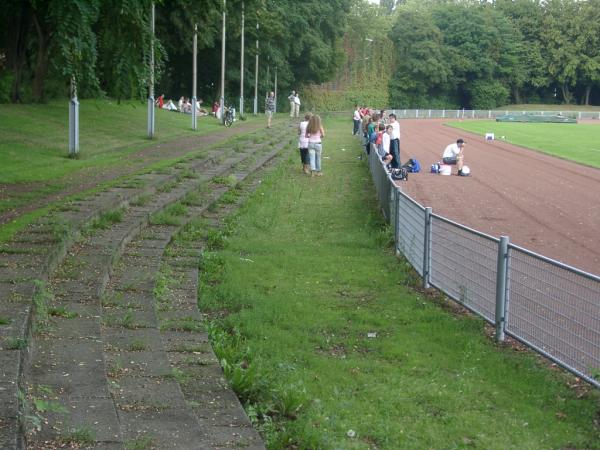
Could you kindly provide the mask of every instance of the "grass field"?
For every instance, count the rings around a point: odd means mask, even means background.
[[[588,105],[584,105],[570,104],[572,105],[558,104],[553,105],[551,104],[514,104],[510,105],[506,105],[495,109],[500,111],[504,110],[519,111],[523,110],[532,111],[600,111],[600,106]]]
[[[478,121],[448,122],[447,125],[482,135],[488,132],[493,132],[498,140],[502,135],[507,142],[594,167],[600,167],[600,124],[561,124],[539,123],[514,123],[498,122],[491,120],[476,120]]]
[[[517,449],[600,448],[600,433],[596,423],[600,400],[597,391],[579,392],[567,386],[575,378],[548,369],[536,356],[494,344],[484,333],[484,321],[468,315],[453,313],[442,307],[444,300],[414,291],[415,278],[407,264],[397,260],[389,247],[390,235],[377,210],[374,192],[365,162],[358,159],[359,144],[350,134],[347,119],[325,118],[323,178],[302,176],[297,151],[291,151],[289,160],[262,182],[260,189],[228,223],[224,248],[205,253],[201,270],[200,307],[213,319],[210,333],[218,356],[225,361],[226,373],[271,449],[295,448],[304,449]]]

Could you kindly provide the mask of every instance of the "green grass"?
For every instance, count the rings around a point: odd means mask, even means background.
[[[0,143],[0,164],[3,168],[0,178],[0,183],[10,183],[41,182],[57,179],[72,172],[92,167],[96,169],[122,163],[121,156],[151,144],[146,135],[146,118],[147,112],[145,103],[135,102],[126,102],[119,104],[110,101],[84,100],[80,104],[80,159],[68,159],[68,101],[54,101],[44,105],[0,105],[0,134],[4,137]],[[195,135],[191,129],[189,116],[161,110],[156,110],[156,140],[163,141],[185,136]],[[199,130],[196,134],[204,134],[223,128],[215,121],[208,118],[199,121]]]
[[[249,416],[265,437],[268,448],[379,449],[471,448],[490,449],[524,448],[600,448],[600,433],[594,422],[598,412],[598,391],[579,393],[566,385],[574,377],[548,370],[537,356],[494,345],[484,332],[484,321],[467,315],[454,315],[433,300],[411,289],[415,275],[384,246],[390,239],[380,218],[367,168],[358,158],[358,142],[349,136],[346,119],[325,118],[324,125],[328,135],[324,145],[323,178],[301,176],[297,153],[263,180],[259,189],[234,218],[235,229],[221,248],[205,253],[201,267],[200,307],[214,320],[208,325],[212,342],[226,374],[245,404]]]
[[[534,123],[507,123],[488,120],[478,120],[463,122],[448,122],[447,124],[476,134],[483,135],[488,132],[494,132],[496,139],[504,135],[506,141],[517,145],[536,150],[555,156],[595,167],[600,167],[600,125],[590,124],[556,124]]]

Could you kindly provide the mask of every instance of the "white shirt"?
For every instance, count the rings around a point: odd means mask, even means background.
[[[359,111],[357,110],[355,110],[354,113],[353,120],[361,121],[359,120],[361,120],[361,116]]]
[[[299,130],[300,132],[299,137],[298,148],[308,148],[308,144],[309,140],[306,136],[306,130],[308,125],[308,121],[301,121],[299,125]]]
[[[293,100],[295,104],[300,105],[301,103],[298,95],[296,95]]]
[[[456,142],[452,144],[448,145],[445,149],[443,153],[443,158],[456,158],[456,156],[460,153],[461,149]]]
[[[384,153],[385,154],[389,153],[390,149],[390,135],[386,132],[384,132],[382,136],[382,146]]]
[[[391,139],[400,139],[400,125],[398,121],[388,123],[393,127],[393,133],[392,131]]]

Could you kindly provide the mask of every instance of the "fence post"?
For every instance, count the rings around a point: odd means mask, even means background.
[[[399,240],[400,234],[399,230],[400,216],[400,194],[401,188],[395,185],[394,192],[395,211],[394,224],[394,235],[395,255],[399,257]]]
[[[444,110],[446,109],[442,110],[442,118],[445,118],[445,114],[446,110]]]
[[[429,288],[431,261],[431,219],[432,207],[426,207],[424,212],[425,214],[424,241],[423,266],[423,288]]]
[[[497,273],[496,290],[495,326],[496,330],[495,335],[497,342],[503,342],[505,338],[505,326],[506,304],[506,292],[508,272],[508,250],[509,236],[501,236],[498,247]]]

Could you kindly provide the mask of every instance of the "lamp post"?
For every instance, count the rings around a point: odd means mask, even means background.
[[[275,104],[275,109],[274,113],[278,112],[277,111],[277,66],[275,66],[274,85]]]
[[[193,48],[193,81],[192,104],[192,128],[195,132],[197,129],[197,96],[196,98],[197,90],[197,24],[194,25]]]
[[[225,118],[224,104],[225,92],[225,56],[226,34],[226,0],[223,0],[222,26],[222,40],[221,59],[222,57],[221,66],[221,91],[220,102],[221,120],[224,125]]]
[[[77,158],[79,151],[79,103],[77,97],[77,87],[75,77],[71,76],[71,99],[69,105],[69,158]]]
[[[259,24],[257,20],[256,28],[257,32],[256,45],[255,70],[255,77],[254,100],[254,105],[253,112],[256,116],[258,112],[258,82],[259,60],[259,41],[258,37],[259,29]]]
[[[245,53],[244,30],[245,23],[244,8],[244,1],[242,1],[241,24],[241,58],[240,67],[241,65],[240,74],[240,91],[239,112],[241,118],[244,114],[244,59]]]
[[[148,119],[147,128],[148,138],[152,139],[154,136],[155,127],[154,104],[154,45],[155,23],[155,5],[153,1],[151,8],[151,33],[150,66],[150,81],[149,86],[148,109]]]
[[[370,58],[366,56],[367,51],[367,47],[363,47],[363,79],[366,79],[367,64],[366,61]],[[373,41],[373,39],[368,37],[364,39],[367,43],[371,44]]]

